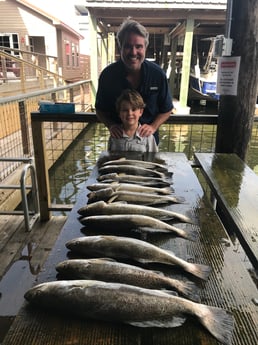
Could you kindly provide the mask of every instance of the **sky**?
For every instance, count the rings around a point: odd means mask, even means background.
[[[78,31],[78,18],[75,13],[74,4],[79,4],[84,2],[80,0],[27,0],[27,1],[35,6],[40,8],[46,12],[56,17],[69,26]]]

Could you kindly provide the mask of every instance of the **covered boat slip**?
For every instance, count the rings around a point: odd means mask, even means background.
[[[201,303],[211,306],[218,306],[231,312],[234,318],[233,345],[254,345],[258,343],[257,327],[258,321],[257,302],[257,289],[247,270],[234,250],[233,245],[212,206],[206,198],[199,182],[185,155],[180,153],[158,153],[155,158],[150,154],[143,157],[136,156],[135,159],[152,160],[157,158],[164,159],[169,169],[173,174],[172,179],[173,195],[184,198],[184,203],[162,206],[165,208],[191,217],[198,225],[182,223],[175,225],[187,231],[193,229],[199,232],[197,241],[193,242],[182,238],[176,238],[169,234],[157,234],[135,233],[131,236],[145,240],[162,248],[171,250],[179,257],[189,262],[210,265],[212,269],[211,273],[207,281],[203,281],[190,275],[186,275],[170,266],[154,264],[145,267],[161,270],[168,275],[175,276],[194,281],[200,288]],[[47,345],[66,345],[71,344],[104,345],[152,345],[179,345],[218,344],[217,340],[212,336],[197,322],[190,318],[180,327],[166,329],[162,328],[139,328],[123,324],[100,321],[84,320],[72,316],[72,313],[63,314],[32,307],[26,301],[17,316],[4,340],[3,345]],[[87,189],[80,196],[65,224],[43,268],[39,274],[35,283],[57,280],[55,265],[64,260],[70,258],[65,243],[73,238],[86,235],[82,232],[82,225],[79,221],[77,210],[87,203]],[[98,175],[97,167],[95,167],[86,185],[94,184]],[[122,228],[119,234],[123,235]]]

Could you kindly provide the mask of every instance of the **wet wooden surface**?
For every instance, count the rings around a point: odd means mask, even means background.
[[[232,312],[235,320],[232,345],[257,345],[258,341],[257,329],[258,319],[257,306],[254,302],[257,297],[257,290],[248,272],[241,262],[226,232],[210,204],[206,199],[198,180],[184,154],[172,153],[159,153],[157,156],[165,160],[169,166],[169,170],[174,172],[172,179],[174,194],[185,198],[185,203],[167,206],[171,210],[185,214],[198,221],[199,226],[186,224],[176,225],[183,228],[193,227],[198,230],[200,226],[198,241],[194,242],[183,239],[173,238],[169,235],[153,235],[145,237],[146,240],[163,248],[172,250],[178,256],[191,262],[206,264],[212,266],[212,272],[207,282],[201,282],[189,276],[188,279],[192,279],[199,285],[201,302],[205,304],[222,307]],[[102,345],[180,345],[219,344],[202,326],[189,319],[182,327],[170,329],[142,329],[126,325],[77,319],[69,315],[61,315],[32,308],[25,302],[4,340],[3,345],[69,345],[73,344]],[[36,283],[56,280],[55,264],[69,257],[65,244],[68,240],[84,235],[81,231],[82,227],[78,219],[77,210],[87,203],[86,191],[79,198],[60,234],[42,270],[38,276]],[[87,183],[89,185],[96,182],[97,172],[96,167]],[[167,268],[165,272],[170,276],[171,270]]]
[[[230,230],[235,232],[238,237],[241,244],[248,255],[255,268],[258,269],[258,177],[236,154],[204,153],[196,153],[195,157],[217,201],[217,209],[226,225]]]

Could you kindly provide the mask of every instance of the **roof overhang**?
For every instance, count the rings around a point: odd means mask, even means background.
[[[138,21],[148,29],[149,33],[161,34],[164,33],[170,33],[179,23],[183,23],[189,18],[194,18],[196,25],[196,34],[213,35],[221,34],[224,29],[226,18],[227,5],[227,0],[216,1],[141,1],[136,3],[135,1],[114,1],[85,1],[85,6],[78,6],[77,10],[84,12],[88,10],[107,31],[116,32],[124,19],[129,16]]]

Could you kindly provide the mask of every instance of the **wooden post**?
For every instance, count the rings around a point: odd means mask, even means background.
[[[174,96],[176,91],[178,91],[178,89],[179,88],[175,87],[176,69],[176,54],[178,41],[178,37],[174,38],[173,38],[171,42],[171,61],[170,63],[171,67],[171,71],[169,79],[169,84],[172,95],[173,96]]]
[[[25,101],[24,100],[18,102],[19,108],[20,121],[21,129],[22,140],[23,152],[24,155],[29,155],[30,153],[30,148],[29,133],[29,129],[28,118],[26,109],[25,105]]]
[[[91,63],[90,61],[91,72],[92,88],[91,86],[92,95],[91,99],[95,99],[96,94],[97,90],[98,80],[98,61],[99,59],[97,45],[97,31],[98,33],[97,25],[97,21],[93,14],[92,15],[89,11],[89,29],[90,33],[91,51]]]
[[[185,38],[184,43],[183,61],[182,70],[182,74],[180,90],[180,106],[183,108],[187,106],[187,102],[189,86],[190,69],[191,65],[192,44],[193,38],[194,23],[194,19],[190,18],[187,19]]]
[[[45,139],[43,125],[44,127],[44,122],[38,121],[33,121],[33,118],[31,123],[34,149],[34,153],[35,161],[36,171],[38,186],[39,203],[40,215],[40,221],[47,221],[50,219],[51,213],[49,212],[50,198],[49,176],[48,171],[47,157],[46,153],[45,144]]]
[[[257,95],[258,77],[258,44],[257,39],[258,17],[258,4],[257,0],[234,0],[232,8],[232,18],[229,10],[226,22],[231,23],[231,38],[233,39],[232,56],[240,56],[241,60],[238,83],[238,89],[237,96],[221,96],[220,99],[218,122],[216,144],[215,152],[228,153],[236,153],[240,158],[245,159],[252,132],[253,120]]]

